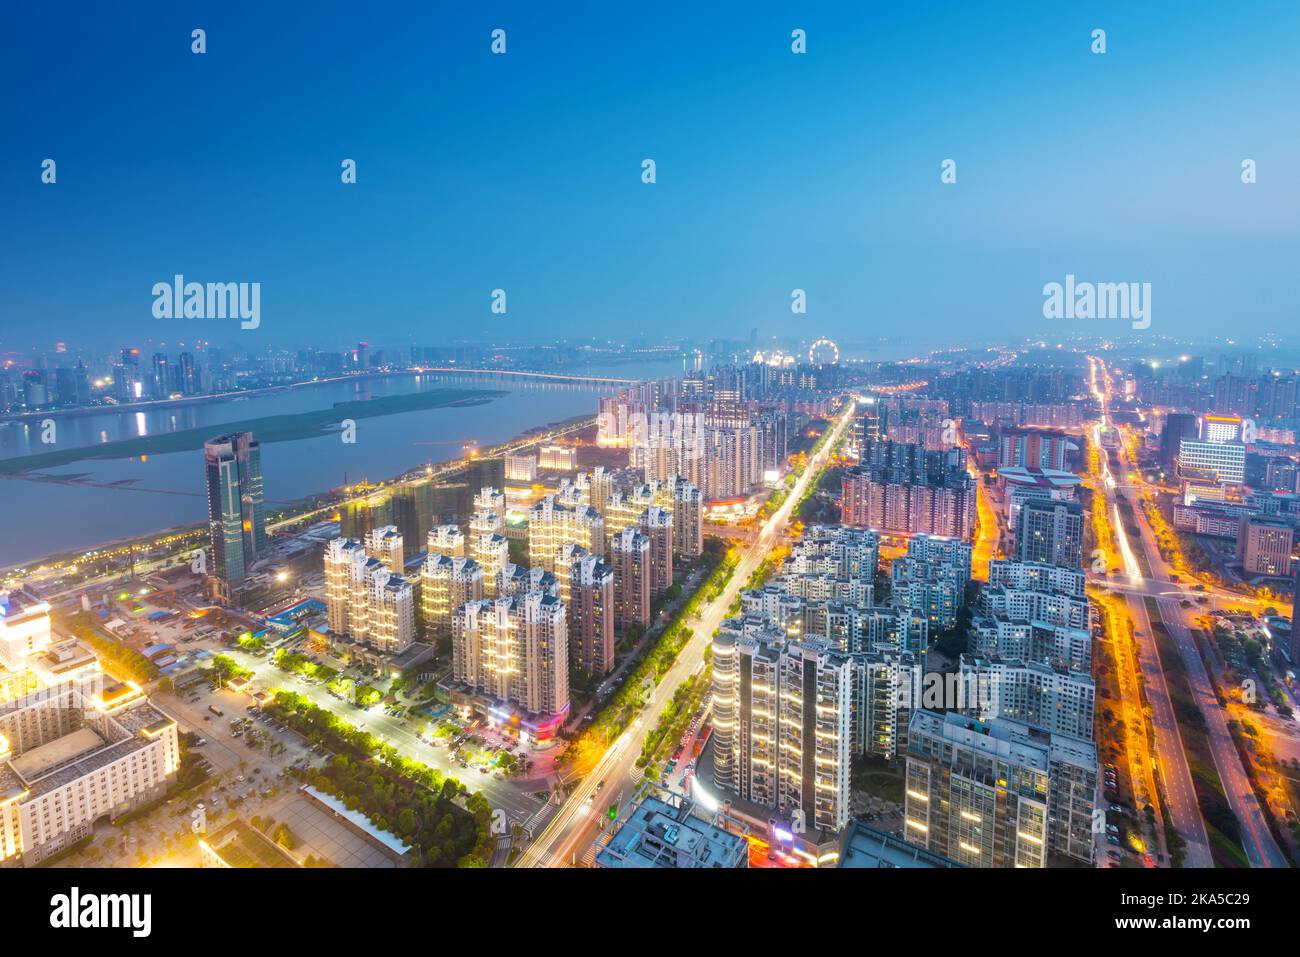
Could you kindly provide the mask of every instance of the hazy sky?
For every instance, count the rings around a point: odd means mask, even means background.
[[[46,347],[57,339],[131,344],[206,336],[249,344],[435,343],[469,335],[738,335],[829,335],[844,343],[914,339],[920,344],[1092,328],[1082,319],[1054,325],[1042,317],[1042,285],[1065,278],[1152,282],[1152,334],[1286,332],[1296,327],[1300,204],[1300,4],[819,3],[800,13],[792,3],[528,3],[313,3],[287,14],[264,3],[128,3],[76,17],[64,5],[12,4],[0,19],[0,349]],[[154,319],[150,287],[178,272],[193,280],[261,282],[261,328],[243,333],[220,321]],[[509,314],[491,316],[489,293],[505,288]],[[793,288],[807,290],[807,315],[790,314]],[[57,160],[57,185],[40,183],[42,159]],[[807,54],[791,54],[791,29],[807,30]],[[339,182],[344,158],[357,160],[358,184]],[[207,53],[191,54],[192,28],[207,29]],[[507,54],[492,55],[490,32],[507,30]],[[1258,183],[1241,184],[1244,158],[1258,162]],[[957,160],[957,184],[940,183],[940,164]],[[1091,30],[1106,29],[1107,53],[1091,53]],[[642,159],[656,160],[658,183],[641,183]]]

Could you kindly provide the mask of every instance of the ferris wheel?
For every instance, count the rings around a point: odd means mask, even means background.
[[[815,365],[836,365],[839,361],[839,350],[834,342],[826,338],[819,338],[809,347],[808,358],[809,363]]]

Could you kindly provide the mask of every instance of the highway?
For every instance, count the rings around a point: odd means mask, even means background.
[[[834,424],[832,432],[779,508],[768,518],[756,539],[746,546],[724,591],[702,611],[700,620],[694,624],[692,637],[653,692],[642,711],[609,748],[516,862],[517,867],[544,867],[567,866],[581,860],[595,840],[604,808],[617,800],[621,807],[631,796],[641,777],[634,765],[641,752],[647,733],[653,730],[680,683],[704,667],[704,653],[745,583],[786,529],[793,508],[824,469],[830,453],[852,420],[855,404],[850,400]]]
[[[1127,593],[1130,611],[1142,634],[1142,659],[1157,730],[1157,750],[1176,827],[1188,843],[1186,866],[1214,866],[1208,855],[1208,840],[1195,798],[1185,754],[1159,660],[1145,598],[1154,598],[1161,620],[1175,644],[1197,704],[1207,725],[1212,756],[1231,808],[1243,831],[1243,849],[1252,867],[1285,867],[1290,865],[1273,838],[1230,735],[1224,710],[1219,704],[1188,623],[1188,611],[1180,603],[1195,598],[1197,594],[1170,580],[1171,572],[1163,558],[1130,478],[1126,456],[1119,454],[1120,476],[1106,475],[1106,487],[1114,508],[1114,500],[1122,493],[1131,504],[1140,533],[1139,546],[1152,573],[1150,577],[1142,575],[1116,509],[1114,524],[1124,557],[1128,582],[1120,589]],[[1109,374],[1101,366],[1105,382],[1102,410],[1103,424],[1109,424],[1107,403],[1110,393]],[[1180,821],[1189,818],[1184,807],[1189,797],[1196,810],[1194,830],[1186,830]],[[1172,721],[1172,735],[1164,734],[1166,746],[1176,739],[1178,747],[1161,746],[1161,727]],[[1203,839],[1206,853],[1191,853]]]

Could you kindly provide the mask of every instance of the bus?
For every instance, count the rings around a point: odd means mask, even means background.
[[[220,717],[224,716],[224,711],[214,705],[209,705],[208,709],[214,716]]]

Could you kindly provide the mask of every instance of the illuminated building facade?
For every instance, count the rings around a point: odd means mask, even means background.
[[[537,592],[468,602],[456,610],[453,617],[453,671],[455,679],[488,700],[514,705],[533,715],[555,715],[568,709],[568,674],[569,652],[566,608],[557,596]]]
[[[906,839],[969,867],[1046,867],[1051,853],[1090,863],[1093,857],[1092,815],[1096,802],[1097,758],[1094,744],[1076,738],[1037,730],[1019,722],[999,719],[987,723],[953,712],[943,715],[919,709],[911,716],[906,763],[904,826]]]
[[[248,431],[221,436],[204,442],[205,480],[208,504],[209,536],[213,558],[212,575],[227,588],[242,585],[252,563],[266,548],[263,483],[259,444]]]

